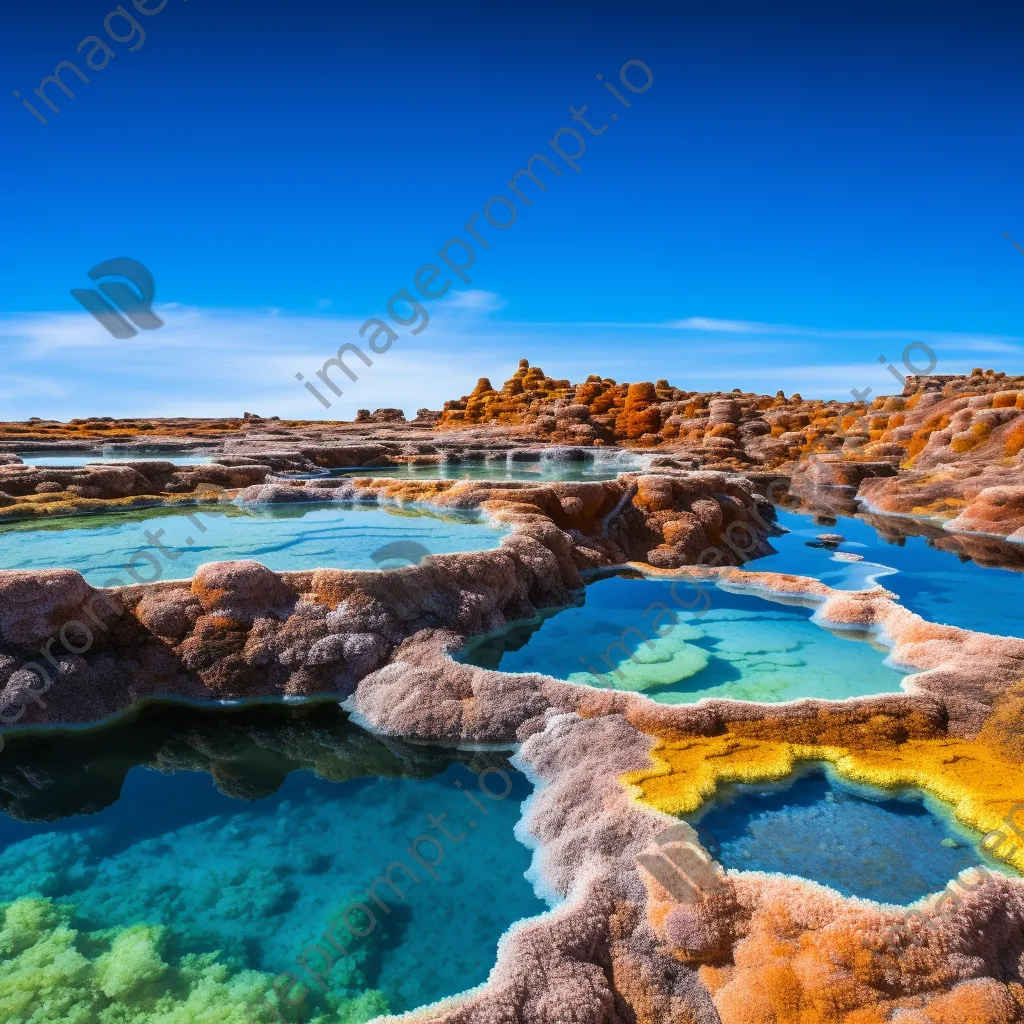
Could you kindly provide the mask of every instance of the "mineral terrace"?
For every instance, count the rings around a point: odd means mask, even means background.
[[[881,589],[839,592],[811,578],[738,570],[737,565],[770,551],[777,503],[827,515],[855,508],[876,524],[926,536],[981,563],[1021,569],[1013,542],[1024,541],[1024,379],[981,370],[960,378],[909,378],[904,394],[861,404],[740,393],[697,393],[657,382],[623,384],[594,375],[573,386],[523,362],[498,391],[481,379],[471,394],[408,422],[394,409],[363,413],[355,423],[294,422],[250,415],[233,420],[97,420],[0,424],[0,519],[8,521],[217,500],[248,504],[333,500],[480,511],[509,530],[494,551],[434,556],[394,572],[311,568],[277,573],[253,561],[207,563],[189,580],[95,589],[73,570],[0,572],[0,672],[4,707],[24,709],[7,733],[103,721],[148,698],[172,696],[198,702],[332,696],[386,741],[515,747],[517,763],[538,786],[524,823],[548,886],[567,899],[556,912],[513,928],[488,983],[474,993],[422,1011],[413,1019],[454,1024],[814,1024],[998,1024],[1024,1020],[1024,883],[993,873],[967,889],[953,909],[908,919],[903,909],[847,898],[798,877],[714,870],[717,883],[682,900],[636,862],[657,837],[726,782],[783,779],[800,761],[827,761],[845,778],[881,787],[915,786],[945,803],[963,824],[988,834],[1024,799],[1024,641],[926,622]],[[589,573],[628,563],[649,576],[755,591],[778,602],[816,608],[823,622],[874,632],[915,672],[903,692],[884,696],[771,704],[718,700],[672,706],[630,693],[469,666],[451,657],[471,637],[570,601]],[[596,450],[639,452],[647,468],[604,481],[524,482],[374,477],[382,466],[584,461]],[[26,467],[18,455],[105,451],[207,454],[209,465],[177,466],[159,459],[73,468]],[[48,666],[54,678],[40,701],[28,662]],[[1024,857],[1015,846],[1004,858],[1024,870]],[[684,825],[678,847],[697,841]],[[355,466],[360,475],[324,473]]]

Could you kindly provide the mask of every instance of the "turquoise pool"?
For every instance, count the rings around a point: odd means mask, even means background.
[[[230,560],[255,560],[277,571],[322,568],[387,568],[372,556],[395,545],[414,552],[435,554],[496,548],[504,532],[473,513],[432,514],[425,511],[332,503],[301,503],[241,508],[235,505],[190,507],[186,512],[167,508],[98,516],[26,521],[0,526],[0,569],[72,568],[78,570],[92,585],[101,586],[116,575],[124,578],[129,561],[140,580],[190,578],[202,563]]]
[[[150,732],[171,731],[143,755],[128,725],[106,728],[89,755],[45,758],[39,746],[81,746],[81,738],[33,738],[36,748],[12,741],[4,752],[3,787],[20,773],[47,763],[45,787],[64,786],[62,797],[46,804],[46,815],[71,811],[59,820],[19,820],[0,815],[0,1019],[12,1020],[17,999],[32,1020],[115,1021],[114,1009],[139,1022],[155,1020],[165,990],[194,1013],[174,1020],[244,1020],[220,1015],[255,998],[270,978],[294,971],[309,990],[295,1018],[305,1022],[324,1012],[331,1020],[358,1024],[381,1012],[403,1012],[486,981],[501,935],[516,921],[548,910],[525,878],[531,856],[512,833],[531,786],[497,754],[482,765],[439,750],[390,747],[352,726],[335,706],[295,713],[280,708],[222,713],[165,708]],[[114,799],[97,808],[68,774],[87,763],[91,773],[119,779]],[[348,950],[331,965],[322,953],[325,929]],[[401,896],[381,878],[389,869]],[[372,928],[365,913],[358,906],[377,910]],[[72,1013],[74,998],[89,1008]],[[14,799],[21,815],[33,808]],[[465,795],[474,793],[483,813]]]
[[[838,699],[900,690],[903,673],[885,663],[886,651],[866,636],[836,633],[813,623],[810,609],[783,605],[756,596],[731,593],[706,584],[703,599],[692,585],[620,574],[597,580],[586,587],[576,607],[546,612],[536,620],[512,624],[498,633],[472,639],[461,656],[469,663],[510,672],[540,672],[573,682],[639,692],[666,704],[690,703],[712,697],[774,702],[810,697]]]
[[[598,451],[588,452],[585,459],[560,459],[545,452],[540,458],[530,461],[508,457],[476,459],[466,456],[436,464],[368,467],[334,470],[331,475],[375,476],[414,480],[440,479],[449,480],[489,480],[535,482],[606,480],[615,479],[620,473],[643,471],[651,457],[624,451],[606,452]]]

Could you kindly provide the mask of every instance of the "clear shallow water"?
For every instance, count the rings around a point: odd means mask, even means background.
[[[504,533],[470,512],[433,515],[425,512],[334,503],[305,503],[242,508],[231,506],[188,508],[193,518],[178,510],[154,509],[141,512],[23,522],[0,526],[0,569],[72,568],[80,571],[89,583],[99,587],[115,576],[125,577],[126,565],[139,550],[146,552],[131,563],[143,582],[155,579],[188,579],[202,563],[229,560],[255,560],[277,571],[322,568],[392,568],[397,561],[379,562],[372,557],[392,545],[401,544],[399,565],[418,560],[424,552],[433,554],[494,549]],[[156,541],[171,553],[162,555]]]
[[[783,572],[815,577],[840,590],[863,587],[864,563],[842,563],[833,560],[831,551],[806,546],[821,533],[839,533],[847,539],[837,550],[863,555],[864,562],[891,568],[897,572],[878,577],[880,584],[897,595],[904,606],[931,621],[1002,635],[1024,636],[1024,573],[979,565],[972,561],[963,561],[956,553],[929,546],[925,537],[906,537],[903,544],[888,543],[870,524],[852,517],[838,517],[835,526],[819,526],[808,516],[777,509],[778,523],[792,532],[769,540],[779,553],[746,563],[747,570]]]
[[[173,774],[123,765],[117,800],[93,814],[73,814],[55,822],[0,819],[0,906],[35,896],[14,911],[22,917],[32,908],[65,914],[77,950],[91,960],[128,928],[160,926],[158,955],[174,970],[188,955],[214,957],[231,979],[248,969],[275,975],[297,969],[311,989],[308,1012],[374,990],[394,1012],[409,1009],[482,983],[494,964],[498,938],[515,921],[547,910],[524,877],[531,856],[512,834],[530,787],[523,777],[491,754],[491,766],[453,762],[451,754],[393,749],[347,723],[335,708],[297,718],[281,708],[267,709],[256,728],[234,725],[246,716],[173,712],[185,721],[178,735],[161,743],[154,762]],[[365,890],[398,860],[419,880],[397,867],[391,872],[404,898],[379,881],[374,890],[387,907],[368,936],[354,939],[341,923],[333,934],[352,954],[338,957],[333,970],[310,948],[341,909],[356,901],[374,907]],[[116,760],[135,762],[134,739],[125,728],[104,730],[108,741],[85,758],[92,770],[117,775]],[[143,1009],[148,957],[125,955],[120,984]],[[215,787],[233,791],[240,779],[263,780],[283,769],[285,774],[251,799],[234,799]],[[50,760],[43,788],[62,775],[60,803],[73,806],[70,759],[62,773]],[[36,921],[26,941],[45,964],[47,949],[58,940]],[[5,788],[18,773],[19,750],[13,741],[4,755]],[[0,1018],[9,1020],[10,981],[0,966]],[[295,964],[305,951],[311,971],[328,987],[328,996]],[[369,1013],[343,1018],[355,1024],[383,1010],[381,998],[373,995]],[[40,971],[35,979],[19,979],[40,996],[49,984]],[[441,847],[419,840],[420,864],[407,850],[421,835],[435,836]],[[488,812],[482,815],[455,783],[475,793]],[[65,988],[90,988],[90,981],[74,976],[64,979]],[[357,931],[367,931],[366,917],[358,910],[349,918]],[[40,768],[38,750],[26,754],[23,769]],[[308,770],[294,770],[308,753],[321,777]],[[189,769],[209,756],[213,775]],[[74,975],[76,964],[62,964],[51,973]],[[227,1003],[229,994],[216,990],[213,1005]],[[482,771],[485,787],[497,798],[489,799],[479,791]],[[436,862],[434,878],[421,864]],[[94,981],[105,983],[101,966]]]
[[[178,465],[197,465],[210,463],[211,459],[210,455],[185,455],[165,454],[157,452],[146,454],[120,454],[104,452],[96,453],[73,455],[18,454],[23,463],[28,466],[67,467],[77,467],[92,463],[106,463],[148,461],[163,461]]]
[[[588,584],[577,607],[549,612],[536,621],[514,624],[499,633],[471,640],[462,657],[472,664],[514,672],[540,672],[574,682],[640,692],[666,704],[691,703],[707,696],[771,702],[810,697],[840,699],[867,694],[899,691],[903,674],[883,664],[885,652],[869,642],[838,635],[812,623],[810,609],[780,605],[755,596],[734,594],[707,585],[707,606],[689,583],[677,583],[674,600],[671,582],[617,575]],[[682,610],[680,604],[691,604],[696,611]],[[669,612],[676,614],[674,627]]]
[[[437,479],[454,480],[489,480],[537,482],[601,480],[615,479],[620,473],[639,471],[645,467],[650,457],[628,453],[615,453],[585,461],[566,461],[547,458],[532,462],[501,459],[482,461],[447,462],[431,465],[406,465],[334,470],[330,475],[363,476],[375,476],[415,480]]]
[[[886,793],[847,785],[817,770],[790,780],[785,787],[731,786],[701,813],[687,820],[694,824],[705,848],[727,868],[797,875],[830,886],[846,896],[854,896],[905,905],[940,890],[963,869],[993,862],[974,845],[981,838],[953,826],[929,811],[918,795]]]

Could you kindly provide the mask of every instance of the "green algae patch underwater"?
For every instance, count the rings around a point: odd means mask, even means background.
[[[3,923],[0,932],[0,1014],[7,1024],[228,1024],[251,1024],[252,1020],[271,1019],[263,1010],[253,1014],[249,1006],[265,999],[272,986],[272,976],[221,962],[217,953],[170,955],[167,928],[143,925],[84,932],[73,926],[74,910],[40,897],[26,897],[0,907]],[[309,1019],[310,1024],[360,1024],[389,1009],[382,994],[370,991],[348,1000],[335,999],[326,1012]],[[281,1020],[301,1021],[300,1010],[282,1006]]]
[[[547,910],[525,878],[531,854],[513,835],[529,785],[498,753],[463,754],[382,741],[354,727],[334,703],[313,708],[259,707],[221,712],[165,705],[148,709],[113,727],[12,738],[0,775],[5,807],[23,819],[0,817],[0,1019],[25,1024],[98,1021],[102,1024],[270,1024],[359,1024],[381,1014],[410,1010],[483,983],[495,961],[499,937],[516,921]],[[38,778],[42,794],[26,793],[25,777]],[[87,765],[91,786],[68,777]],[[463,795],[472,787],[483,812]],[[377,914],[372,928],[359,906]]]

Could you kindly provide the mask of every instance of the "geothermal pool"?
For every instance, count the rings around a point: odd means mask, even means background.
[[[808,516],[777,509],[778,523],[792,532],[769,540],[778,554],[750,561],[743,568],[753,571],[783,572],[815,577],[836,589],[854,589],[871,585],[869,577],[876,573],[880,585],[896,594],[903,605],[931,621],[999,635],[1024,636],[1024,573],[963,561],[956,553],[929,546],[925,537],[906,537],[903,544],[888,543],[870,524],[852,517],[838,517],[835,526],[819,526]],[[830,550],[806,546],[821,533],[838,533],[847,539],[837,550],[862,555],[863,562],[846,563],[834,560]]]
[[[846,785],[829,773],[818,770],[803,773],[779,786],[729,786],[695,816],[689,817],[707,851],[726,868],[797,875],[827,885],[843,894],[903,905],[941,890],[964,869],[984,864],[993,867],[992,858],[982,855],[976,845],[980,837],[952,825],[929,810],[918,794],[895,794]],[[997,870],[1011,871],[1002,863]]]
[[[544,457],[536,461],[523,461],[508,459],[461,459],[437,464],[350,468],[331,471],[331,475],[387,477],[397,479],[420,480],[436,479],[453,480],[482,480],[535,482],[613,480],[621,473],[643,471],[650,457],[623,452],[593,454],[583,462]]]
[[[129,561],[143,583],[155,579],[188,579],[202,563],[230,560],[256,560],[276,571],[322,568],[375,569],[420,561],[421,555],[494,549],[505,532],[487,524],[478,513],[437,513],[334,503],[303,503],[245,507],[230,505],[188,507],[186,511],[162,508],[122,513],[17,522],[0,526],[0,569],[74,568],[96,587],[117,576],[129,582],[126,571]],[[158,541],[170,554],[160,552]]]
[[[111,452],[89,452],[78,454],[57,454],[51,455],[35,453],[18,453],[25,466],[68,467],[78,467],[93,463],[109,463],[151,461],[161,461],[179,465],[199,465],[209,463],[213,457],[209,455],[191,455],[167,454],[157,451],[146,453],[136,449],[130,454],[119,454]]]
[[[355,1024],[383,1012],[402,1012],[483,983],[495,961],[498,938],[514,921],[546,911],[524,876],[531,856],[512,834],[531,786],[497,754],[486,765],[461,763],[456,753],[397,752],[345,722],[326,722],[336,708],[304,723],[316,729],[314,741],[283,713],[247,733],[235,714],[207,715],[207,725],[188,726],[153,756],[160,772],[137,764],[118,782],[117,799],[96,812],[80,784],[77,793],[82,811],[55,821],[23,821],[0,815],[0,931],[0,1018],[29,1019],[33,1009],[49,1003],[47,1020],[107,1020],[97,1014],[113,1003],[133,1021],[170,1020],[156,1011],[156,996],[169,989],[183,1020],[263,1020],[259,1010],[247,1017],[244,1006],[275,976],[295,971],[311,990],[299,1021],[321,1014]],[[136,761],[128,729],[108,727],[102,753],[94,752],[88,770],[116,774],[115,760]],[[43,787],[64,784],[63,806],[74,809],[73,780],[51,759]],[[334,951],[335,965],[313,948],[333,922],[333,936],[348,953]],[[4,785],[17,776],[19,752],[13,741],[4,755]],[[303,746],[314,746],[318,773],[293,768]],[[214,759],[208,773],[192,769],[206,754]],[[390,868],[400,896],[380,878]],[[475,794],[484,814],[465,797],[466,789]],[[26,752],[26,769],[41,757],[36,753]],[[371,886],[388,912],[366,895]],[[351,931],[337,917],[345,908]],[[372,926],[365,907],[378,912]]]
[[[838,699],[900,690],[903,674],[884,663],[886,651],[866,639],[836,634],[813,623],[810,609],[781,605],[756,596],[729,593],[706,582],[707,606],[689,583],[679,581],[674,592],[670,581],[615,575],[588,584],[577,607],[550,611],[530,622],[513,624],[499,632],[471,639],[461,657],[469,663],[510,672],[539,672],[577,683],[641,692],[661,703],[678,704],[714,697],[773,702],[810,697]],[[681,610],[680,603],[691,605],[696,611]]]

